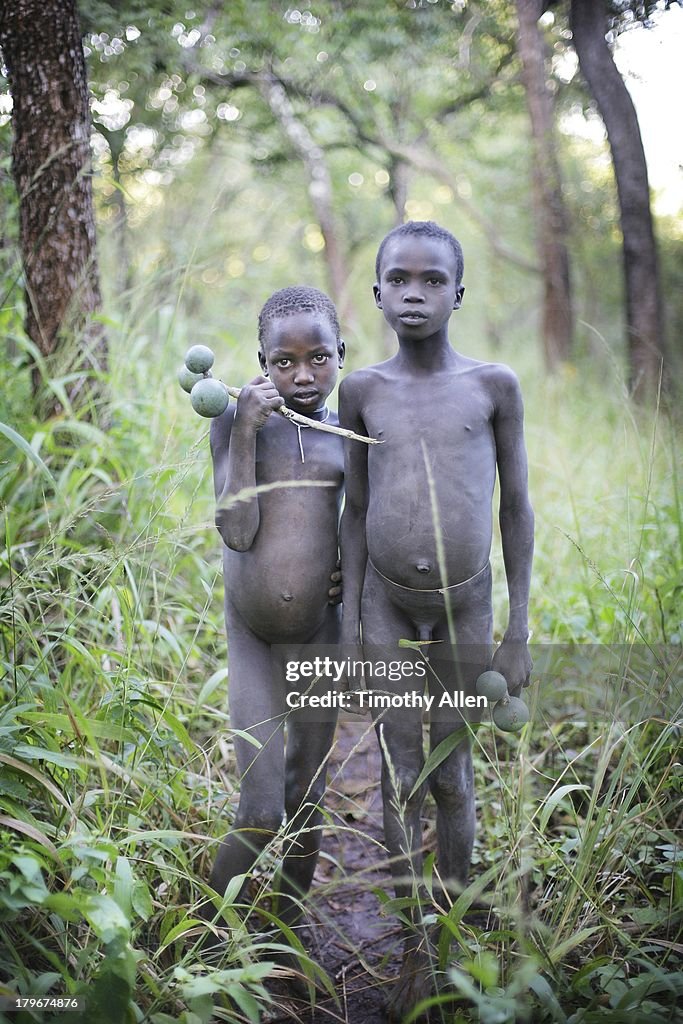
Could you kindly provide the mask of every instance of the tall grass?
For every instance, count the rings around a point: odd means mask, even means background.
[[[264,983],[283,947],[294,950],[304,973],[325,985],[292,933],[277,926],[261,893],[239,914],[234,908],[238,887],[218,907],[231,926],[221,960],[199,949],[207,928],[197,911],[213,898],[205,884],[212,847],[230,822],[237,787],[225,695],[226,665],[218,542],[215,533],[205,427],[175,384],[173,369],[195,334],[179,307],[150,302],[151,286],[125,322],[107,322],[113,345],[109,431],[67,412],[43,424],[32,420],[23,401],[7,410],[7,422],[23,439],[0,437],[2,702],[0,717],[0,976],[12,992],[88,993],[87,1021],[154,1021],[258,1020],[273,997]],[[501,738],[488,726],[477,731],[475,753],[480,822],[472,883],[452,905],[433,904],[424,911],[441,927],[441,950],[452,987],[440,1007],[450,1019],[493,1021],[672,1021],[681,986],[680,963],[680,777],[676,773],[680,709],[668,690],[669,717],[623,719],[616,704],[597,715],[592,688],[576,684],[573,661],[529,692],[533,721],[519,738]],[[669,671],[681,642],[680,589],[683,538],[674,415],[633,410],[623,398],[617,377],[609,384],[567,374],[552,381],[527,380],[527,435],[538,530],[532,613],[533,641],[545,644],[667,645]],[[218,370],[237,384],[253,374],[245,347],[218,350]],[[504,584],[496,547],[496,622],[504,625]],[[491,905],[491,915],[467,916],[475,898]],[[19,393],[26,393],[19,368],[12,368]],[[571,701],[557,692],[557,680],[566,682]],[[26,1011],[15,1020],[46,1019]]]

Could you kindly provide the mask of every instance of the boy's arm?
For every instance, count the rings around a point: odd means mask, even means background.
[[[366,520],[368,494],[367,467],[368,457],[367,446],[358,442],[345,441],[345,502],[340,529],[340,540],[343,589],[342,644],[358,644],[360,640],[360,606],[367,559]],[[367,437],[367,431],[360,412],[360,398],[358,386],[352,375],[341,382],[339,393],[339,422],[343,426]]]
[[[237,551],[247,551],[252,545],[260,524],[258,497],[256,493],[256,435],[272,411],[284,403],[272,383],[263,377],[258,377],[241,390],[230,429],[225,440],[220,433],[220,421],[216,432],[217,446],[214,452],[214,430],[211,434],[217,504],[215,519],[217,528],[226,546]]]
[[[534,539],[534,516],[528,494],[528,470],[523,428],[523,404],[518,381],[513,372],[504,367],[496,382],[496,409],[493,421],[500,489],[499,519],[509,599],[509,619],[502,643],[494,655],[493,667],[506,677],[510,693],[518,694],[522,687],[528,685],[532,663],[528,648],[528,606]]]

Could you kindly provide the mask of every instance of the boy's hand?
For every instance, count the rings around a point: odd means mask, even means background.
[[[237,402],[236,421],[252,426],[257,431],[264,425],[270,414],[284,404],[284,400],[279,394],[273,383],[263,376],[259,376],[242,388]]]
[[[330,575],[330,579],[333,585],[328,592],[328,603],[331,605],[336,605],[342,602],[342,574],[340,568],[340,561],[338,558],[336,565],[336,571]]]
[[[526,641],[504,638],[493,657],[492,664],[492,669],[502,674],[506,679],[508,686],[508,691],[511,696],[519,696],[523,687],[527,687],[530,682],[530,675],[533,664]]]
[[[341,681],[341,690],[346,691],[352,691],[366,688],[364,674],[361,666],[364,659],[364,653],[360,635],[360,625],[356,628],[347,624],[342,619],[342,626],[340,646],[345,659],[350,663],[349,670],[344,675]],[[358,663],[358,668],[354,670],[354,663]]]

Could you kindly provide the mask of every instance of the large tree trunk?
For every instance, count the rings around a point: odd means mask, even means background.
[[[560,361],[570,358],[573,335],[573,318],[570,281],[570,265],[567,245],[568,221],[562,195],[560,170],[555,148],[553,100],[546,84],[544,41],[537,22],[542,12],[541,0],[516,0],[518,20],[517,42],[532,131],[532,176],[539,262],[543,272],[544,295],[542,332],[546,367],[552,371]]]
[[[26,285],[26,331],[44,357],[66,354],[64,342],[74,331],[79,331],[78,355],[68,352],[71,369],[100,371],[106,366],[106,342],[100,326],[89,323],[89,316],[100,307],[100,291],[95,249],[95,229],[91,182],[90,121],[86,70],[75,0],[4,0],[0,22],[0,42],[7,67],[13,103],[13,174],[20,201],[20,241]],[[82,378],[70,386],[71,398],[88,390]],[[37,389],[40,379],[36,370],[33,382]]]
[[[596,102],[605,125],[611,149],[620,207],[625,279],[627,332],[631,389],[637,397],[654,390],[658,381],[665,350],[663,314],[657,255],[651,211],[647,167],[636,112],[629,93],[615,64],[605,37],[607,29],[604,4],[599,0],[571,0],[573,40],[582,73]]]

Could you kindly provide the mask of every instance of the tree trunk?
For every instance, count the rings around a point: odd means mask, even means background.
[[[405,207],[408,197],[410,174],[410,166],[404,161],[400,159],[393,159],[391,163],[391,174],[389,190],[394,207],[394,219],[397,226],[404,222],[405,214]]]
[[[324,152],[316,143],[305,124],[297,117],[284,86],[275,76],[264,73],[257,78],[258,88],[275,118],[282,128],[305,166],[309,180],[309,197],[325,242],[325,256],[327,264],[329,286],[332,299],[339,307],[340,315],[348,317],[352,312],[349,306],[346,291],[348,271],[339,241],[339,235],[333,208],[333,194],[332,183]]]
[[[544,290],[542,334],[546,367],[552,371],[560,361],[569,359],[572,350],[573,326],[569,255],[567,246],[568,222],[562,194],[560,170],[555,148],[553,99],[547,87],[544,54],[544,41],[537,22],[542,12],[541,0],[516,0],[518,20],[517,42],[532,131],[532,176],[539,262],[542,267]]]
[[[604,5],[596,0],[571,0],[573,40],[582,73],[596,102],[605,125],[611,150],[620,207],[626,299],[626,320],[631,392],[637,397],[653,392],[657,385],[665,352],[663,313],[657,254],[651,210],[647,167],[636,112],[629,93],[613,59],[605,37],[607,29]]]
[[[95,227],[91,183],[90,120],[86,71],[75,0],[5,0],[0,21],[0,39],[13,100],[12,124],[13,128],[12,170],[20,202],[20,244],[25,276],[27,333],[44,357],[68,356],[71,370],[99,371],[106,367],[106,340],[99,324],[88,323],[90,314],[98,310],[101,301],[95,249]],[[79,330],[77,357],[64,345],[69,333]],[[72,398],[89,390],[83,377],[68,387]],[[41,384],[37,368],[34,372],[34,388]]]

